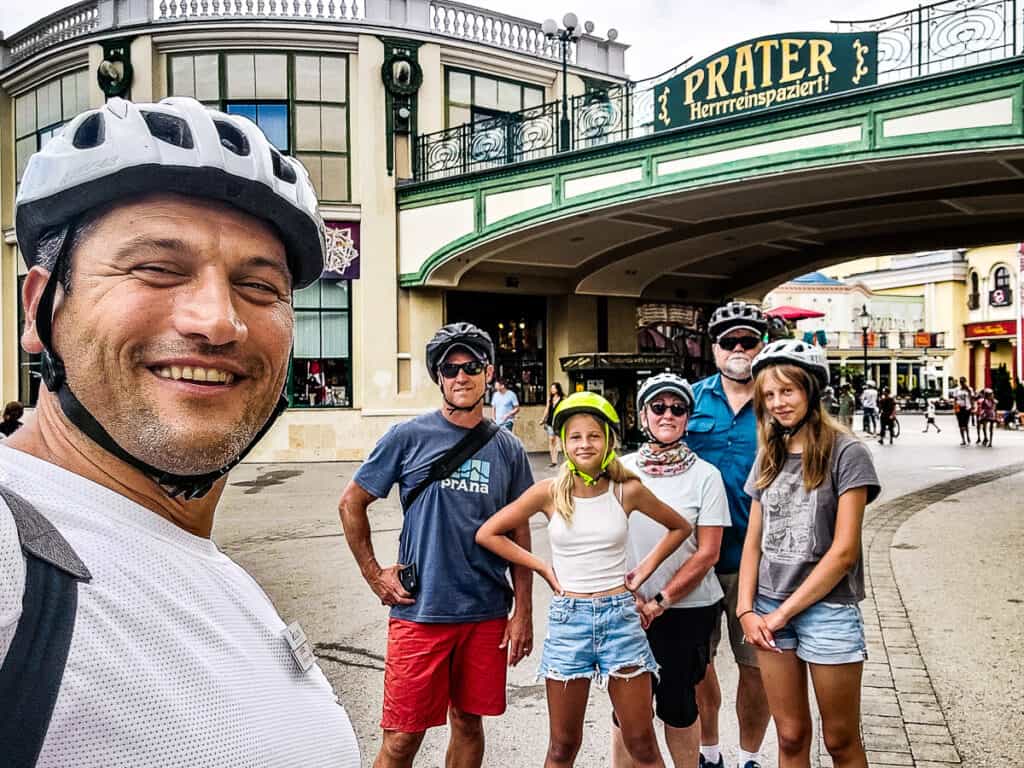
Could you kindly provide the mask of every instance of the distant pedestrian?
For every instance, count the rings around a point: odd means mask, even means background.
[[[18,401],[12,401],[7,403],[3,411],[2,418],[2,422],[0,422],[0,432],[4,437],[8,437],[16,431],[23,424],[20,420],[24,413],[24,406]]]
[[[550,463],[548,467],[556,467],[560,450],[560,439],[553,427],[553,420],[554,412],[561,400],[565,398],[563,388],[559,382],[553,382],[550,387],[548,401],[541,422],[548,438]]]
[[[752,499],[748,530],[741,563],[737,614],[748,642],[755,644],[778,737],[780,766],[809,766],[813,731],[808,696],[808,668],[821,717],[821,735],[835,765],[867,766],[860,730],[860,706],[863,665],[867,655],[864,626],[858,604],[865,596],[861,532],[865,508],[881,491],[870,453],[865,446],[822,411],[819,394],[829,377],[824,350],[796,341],[770,343],[754,362],[755,405],[759,427],[758,458],[746,484]]]
[[[961,440],[961,447],[971,444],[969,428],[973,403],[973,393],[967,382],[966,377],[960,376],[959,385],[952,393],[953,403]]]
[[[937,432],[941,433],[941,428],[939,428],[935,420],[936,412],[935,404],[933,399],[928,399],[926,407],[926,425],[923,432],[928,432],[931,426],[935,426]]]
[[[822,394],[822,405],[826,412],[833,416],[837,411],[837,400],[832,387],[826,387]]]
[[[875,430],[877,411],[878,390],[877,389],[874,380],[868,379],[865,383],[860,396],[863,415],[863,431],[868,434],[874,434]]]
[[[494,421],[500,426],[511,432],[514,431],[515,420],[520,410],[520,404],[514,392],[507,387],[507,382],[501,378],[495,378],[495,390],[492,395],[491,402],[494,412]]]
[[[888,432],[890,445],[893,443],[897,404],[895,400],[890,393],[888,387],[883,387],[877,402],[879,414],[879,444],[884,444],[884,439],[887,431]]]
[[[984,388],[977,401],[979,431],[982,437],[982,445],[991,448],[996,418],[996,405],[994,397],[994,391],[990,388]]]
[[[855,399],[850,384],[844,384],[840,387],[839,400],[839,409],[838,413],[840,422],[845,426],[852,431],[855,406]]]

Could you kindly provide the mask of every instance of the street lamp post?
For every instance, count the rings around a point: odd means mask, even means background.
[[[865,305],[862,305],[862,309],[859,315],[859,320],[862,333],[863,356],[864,372],[864,381],[866,385],[868,378],[868,334],[872,318]]]
[[[570,44],[579,40],[580,36],[578,16],[571,12],[564,15],[562,22],[564,28],[559,28],[557,23],[552,19],[545,20],[542,25],[542,30],[546,38],[550,41],[558,40],[560,48],[562,69],[561,112],[559,139],[559,152],[569,151],[571,140],[571,130],[568,112],[567,81],[567,66]]]

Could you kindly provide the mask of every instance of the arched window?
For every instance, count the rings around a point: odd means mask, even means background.
[[[968,308],[971,310],[977,310],[980,306],[980,298],[979,277],[977,272],[972,271],[970,275],[970,293],[968,299]]]
[[[992,307],[1003,307],[1012,305],[1012,294],[1010,286],[1010,273],[1008,267],[1000,265],[993,271],[993,281],[992,288],[989,293],[989,302]]]

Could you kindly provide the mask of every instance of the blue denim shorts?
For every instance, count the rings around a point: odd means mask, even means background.
[[[658,667],[641,624],[633,595],[626,592],[606,597],[586,598],[554,596],[548,612],[548,628],[537,678],[564,681],[588,677],[604,689],[609,676],[629,678],[648,672],[657,675]],[[635,668],[628,672],[619,671],[627,668]]]
[[[867,653],[863,620],[858,605],[826,602],[818,602],[791,619],[788,624],[773,634],[777,647],[783,650],[795,650],[798,658],[811,664],[834,665],[861,662],[867,660]],[[758,614],[765,615],[777,609],[783,602],[758,594],[754,606]]]

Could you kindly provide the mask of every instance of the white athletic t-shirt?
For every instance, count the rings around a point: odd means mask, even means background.
[[[675,552],[669,555],[641,587],[639,593],[646,600],[650,600],[667,585],[684,563],[698,551],[697,530],[699,526],[732,526],[723,480],[718,469],[698,457],[688,470],[677,476],[651,476],[638,471],[636,453],[621,458],[622,464],[635,473],[657,498],[674,509],[690,523],[694,531]],[[629,530],[627,548],[627,568],[632,569],[654,548],[666,531],[662,525],[642,514],[632,514],[629,518]],[[723,598],[723,592],[712,567],[702,581],[691,592],[667,607],[674,608],[689,608],[713,605]]]
[[[280,633],[286,626],[263,591],[242,568],[220,552],[211,540],[192,535],[115,492],[20,451],[0,446],[0,483],[32,503],[62,534],[91,572],[92,581],[78,585],[78,608],[69,658],[51,722],[37,765],[41,768],[184,768],[359,767],[359,752],[351,724],[318,665],[302,673]],[[6,656],[21,612],[25,570],[11,511],[0,499],[0,662]]]

